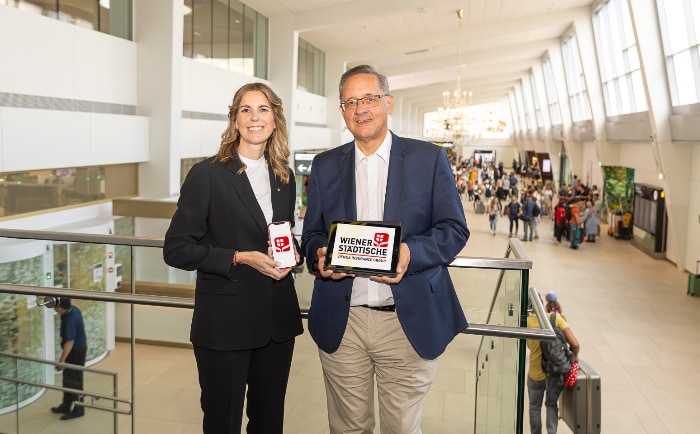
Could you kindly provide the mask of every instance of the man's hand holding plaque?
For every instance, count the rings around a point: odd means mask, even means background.
[[[395,222],[339,221],[332,221],[329,234],[328,247],[324,253],[323,269],[330,270],[334,273],[346,275],[358,275],[368,277],[377,277],[377,281],[390,282],[378,278],[385,276],[391,279],[396,278],[399,272],[398,268],[400,256],[404,253],[403,265],[407,266],[411,256],[406,244],[402,249],[400,224]],[[402,267],[401,272],[405,272],[406,267]]]

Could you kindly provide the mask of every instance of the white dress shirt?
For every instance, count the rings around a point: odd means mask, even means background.
[[[382,221],[384,217],[384,209],[390,154],[392,142],[392,135],[387,132],[385,139],[375,153],[366,156],[355,144],[355,171],[357,218],[361,221]],[[351,306],[361,305],[382,306],[394,304],[392,291],[389,285],[373,281],[365,277],[356,277],[352,286]]]

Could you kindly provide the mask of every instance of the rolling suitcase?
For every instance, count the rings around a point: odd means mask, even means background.
[[[484,214],[485,212],[485,208],[484,204],[480,201],[479,201],[476,207],[476,213],[479,214]]]
[[[559,408],[560,418],[564,421],[574,434],[601,434],[601,387],[600,376],[586,363],[582,360],[579,360],[579,368],[576,385],[571,389],[564,388],[559,398]]]
[[[700,260],[696,264],[696,270],[695,274],[690,274],[688,277],[688,285],[687,294],[693,296],[700,296],[700,272],[699,268],[700,264]]]

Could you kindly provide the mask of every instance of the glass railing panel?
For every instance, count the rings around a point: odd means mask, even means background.
[[[518,362],[517,351],[517,339],[492,337],[484,337],[484,344],[477,357],[477,371],[475,433],[504,434],[510,434],[516,432],[516,424],[517,370]]]
[[[122,245],[129,242],[128,237],[116,237],[114,244],[88,244],[69,237],[70,242],[31,240],[27,241],[35,250],[24,248],[15,251],[31,250],[32,254],[11,262],[11,273],[6,272],[7,263],[0,263],[0,283],[31,284],[41,287],[50,286],[82,290],[130,292],[132,287],[139,293],[148,294],[154,288],[165,288],[165,299],[175,299],[180,293],[172,297],[167,293],[169,286],[189,288],[191,298],[196,273],[174,269],[164,264],[158,240],[142,243],[150,247]],[[520,347],[520,341],[512,336],[479,338],[474,336],[459,336],[456,344],[465,348],[467,357],[477,353],[476,362],[465,358],[465,364],[473,364],[476,387],[474,407],[464,409],[470,413],[474,408],[476,432],[522,432],[515,429],[522,416],[518,403],[523,389],[524,352]],[[505,258],[466,258],[466,265],[452,265],[450,270],[457,292],[470,324],[495,327],[505,327],[516,331],[522,324],[523,303],[522,290],[526,286],[529,260],[523,260],[524,252],[516,249]],[[107,345],[123,345],[131,346],[131,339],[145,343],[156,341],[187,345],[191,315],[190,309],[172,309],[171,304],[139,305],[131,306],[129,302],[106,303],[102,298],[90,300],[77,300],[76,305],[85,306],[85,312],[91,312],[91,306],[98,305],[97,312],[106,311],[104,319],[112,328],[107,330]],[[132,370],[135,376],[118,378],[118,396],[128,400],[170,398],[139,395],[138,377],[177,378],[177,368],[149,365],[147,357],[139,356],[139,362]],[[314,277],[305,268],[294,274],[301,308],[306,310],[310,303]],[[56,359],[56,317],[44,318],[45,327],[54,329],[46,333],[47,343],[43,354],[46,359]],[[132,363],[131,354],[124,361],[105,356],[95,364],[95,368],[109,370],[112,363]],[[134,415],[118,415],[119,432],[131,432],[134,425]],[[165,414],[162,409],[147,418],[160,419],[177,418],[187,414],[187,410]],[[50,263],[51,279],[47,279],[46,270],[31,262]],[[98,406],[114,406],[112,401],[98,399],[91,403]],[[1,279],[2,276],[16,276],[18,268],[25,280]],[[121,289],[117,283],[117,264],[120,268]],[[53,256],[49,262],[43,257],[49,249]],[[79,266],[74,267],[72,259],[80,257]],[[28,264],[14,264],[18,260],[30,260]],[[194,369],[191,359],[187,370]],[[135,245],[142,242],[133,238]],[[92,379],[98,385],[100,380]]]
[[[516,339],[487,336],[482,338],[477,358],[477,372],[475,433],[503,434],[516,432],[517,397],[519,364],[519,345]],[[490,286],[496,288],[486,324],[516,327],[520,325],[520,291],[522,283],[522,270],[499,270],[500,276],[497,285]]]
[[[5,357],[0,354],[0,432],[10,434],[17,434],[19,429],[18,415],[16,410],[22,394],[19,384],[10,380],[17,378],[17,367],[16,360],[9,357]],[[6,294],[0,294],[0,300],[6,297]],[[0,333],[4,333],[3,327],[0,325]]]
[[[0,353],[0,432],[7,433],[63,432],[67,423],[61,420],[62,414],[52,413],[51,408],[61,405],[63,398],[63,381],[66,365],[61,373],[57,370],[58,365],[50,359],[41,359],[26,354],[27,348],[15,347],[12,353],[4,351]],[[108,434],[116,432],[116,415],[110,411],[98,411],[97,408],[115,409],[115,401],[108,398],[114,397],[116,392],[116,373],[98,371],[88,366],[83,372],[82,402],[85,406],[85,415],[77,419],[71,426],[71,433],[91,433],[98,432]],[[22,334],[30,333],[38,328],[20,317],[12,340],[18,340]],[[51,349],[52,337],[49,333],[44,336],[39,335],[35,338],[44,348]],[[32,296],[8,294],[0,294],[5,300],[14,297],[32,300]],[[40,313],[44,308],[37,306],[30,306]],[[74,385],[67,385],[78,392]]]
[[[449,267],[449,272],[462,307],[469,323],[476,323],[485,324],[488,319],[488,315],[494,296],[494,289],[497,285],[501,274],[501,270],[487,269],[477,269]],[[480,288],[480,291],[474,291],[474,288]],[[504,311],[505,306],[499,308]]]
[[[98,243],[84,243],[72,241],[33,239],[29,238],[0,238],[0,283],[36,287],[37,294],[16,294],[0,293],[0,353],[11,355],[0,358],[0,432],[61,432],[66,423],[60,420],[61,415],[52,413],[49,409],[62,403],[63,373],[57,371],[55,362],[61,356],[60,316],[50,305],[42,306],[46,300],[40,292],[66,291],[105,293],[115,291],[114,245]],[[88,368],[106,357],[114,340],[114,305],[103,301],[83,299],[72,299],[72,304],[82,311],[88,343],[86,360]],[[116,405],[113,399],[117,391],[112,373],[87,370],[84,374],[84,404],[89,407],[113,409]],[[115,412],[89,408],[83,417],[75,420],[73,433],[115,433]],[[126,402],[121,410],[131,417],[130,403]],[[7,369],[9,363],[14,369]]]

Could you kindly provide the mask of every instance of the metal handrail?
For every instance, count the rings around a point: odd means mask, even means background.
[[[14,294],[44,296],[109,302],[113,302],[137,305],[183,308],[190,309],[194,308],[194,300],[190,298],[179,297],[159,296],[124,293],[108,292],[102,292],[90,290],[65,288],[39,287],[26,285],[4,284],[0,284],[0,292],[5,292]]]
[[[190,298],[159,296],[153,296],[123,293],[102,292],[74,289],[60,289],[48,287],[37,287],[24,285],[0,284],[0,292],[24,295],[47,296],[54,297],[122,303],[138,305],[194,309],[194,300]],[[551,324],[547,330],[548,321],[540,321],[543,329],[533,329],[518,327],[472,323],[462,333],[464,334],[494,336],[521,339],[553,340],[556,336],[551,328]],[[302,318],[308,318],[308,309],[301,309]],[[541,312],[538,316],[543,318],[547,315]],[[539,308],[544,311],[540,300]]]
[[[129,400],[117,397],[116,396],[104,395],[92,392],[87,392],[81,389],[76,389],[25,380],[0,375],[0,381],[5,381],[32,386],[69,393],[91,397],[98,399],[102,399],[112,401],[115,403],[120,402],[128,405],[129,409],[128,410],[117,408],[109,408],[86,403],[78,400],[73,402],[73,405],[93,408],[113,413],[116,413],[124,415],[132,415],[132,402]]]
[[[0,228],[0,238],[7,238],[45,240],[65,242],[77,242],[97,244],[104,244],[123,245],[139,247],[158,247],[162,248],[164,242],[163,238],[136,237],[132,236],[105,235],[67,232],[47,231],[12,229]]]
[[[194,301],[189,298],[89,291],[77,289],[62,289],[21,285],[0,284],[0,289],[4,292],[28,295],[60,297],[130,304],[191,309],[194,307]],[[109,235],[75,233],[51,231],[8,229],[0,228],[0,237],[21,239],[46,240],[64,242],[84,242],[89,243],[163,248],[163,238],[155,238]],[[496,269],[506,270],[524,270],[532,268],[532,263],[520,243],[510,243],[509,251],[513,252],[515,259],[472,257],[457,256],[448,266],[457,268]],[[546,330],[528,329],[516,327],[475,323],[470,323],[469,327],[461,333],[474,335],[495,336],[520,339],[554,339],[554,333]],[[308,309],[301,309],[302,318],[308,318]]]

